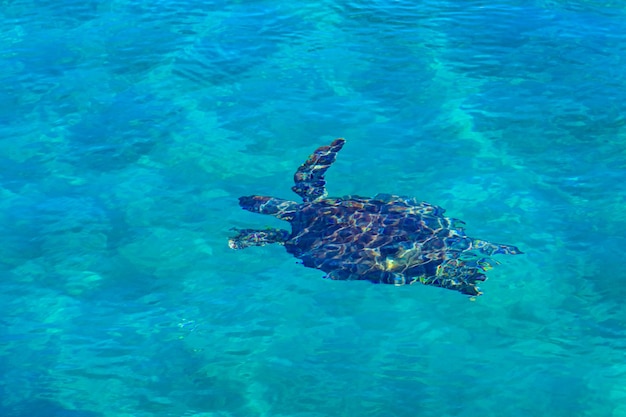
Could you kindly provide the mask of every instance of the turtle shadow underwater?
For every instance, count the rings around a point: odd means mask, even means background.
[[[296,171],[292,190],[302,198],[302,203],[273,197],[255,195],[239,197],[239,205],[250,212],[272,215],[291,224],[291,232],[283,229],[233,229],[237,234],[229,238],[229,248],[238,249],[275,243],[285,246],[287,252],[302,260],[304,266],[324,271],[327,278],[338,280],[365,280],[377,283],[400,285],[419,283],[454,290],[472,296],[482,295],[478,283],[486,280],[486,272],[497,263],[491,256],[499,254],[522,254],[516,246],[495,243],[467,236],[462,221],[444,216],[445,210],[440,207],[408,197],[380,193],[370,198],[357,196],[327,197],[325,174],[345,144],[345,140],[339,137],[329,145],[318,147]]]

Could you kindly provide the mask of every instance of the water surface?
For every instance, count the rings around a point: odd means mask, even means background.
[[[0,2],[0,226],[0,306],[0,414],[7,417],[298,416],[626,416],[626,276],[622,263],[626,224],[626,9],[618,1],[371,1],[287,3],[264,1],[14,1]],[[302,267],[279,246],[231,252],[225,243],[231,227],[282,226],[279,221],[239,210],[236,197],[255,193],[291,198],[292,173],[313,149],[341,135],[349,141],[327,176],[331,195],[390,193],[414,196],[447,209],[449,215],[466,221],[469,235],[519,246],[526,255],[503,258],[482,287],[486,294],[473,302],[458,293],[427,287],[402,287],[322,280],[322,272]]]

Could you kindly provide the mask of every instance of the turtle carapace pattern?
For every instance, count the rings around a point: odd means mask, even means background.
[[[284,245],[287,251],[301,260],[304,266],[325,271],[327,278],[338,280],[359,280],[398,285],[418,283],[450,289],[474,296],[482,294],[477,284],[486,279],[485,272],[497,263],[490,256],[498,254],[518,254],[523,253],[515,246],[493,243],[467,236],[461,221],[444,216],[445,209],[416,199],[385,194],[379,194],[371,198],[352,196],[337,198],[327,198],[325,174],[346,142],[340,137],[329,145],[320,147],[296,170],[292,190],[302,198],[302,203],[272,197],[252,195],[238,198],[241,208],[252,212],[272,215],[291,224],[291,232],[280,229],[232,229],[237,233],[228,240],[230,248],[237,249],[274,243]]]

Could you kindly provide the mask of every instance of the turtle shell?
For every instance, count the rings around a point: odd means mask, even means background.
[[[331,279],[356,279],[399,285],[418,282],[456,289],[468,294],[477,295],[476,282],[485,280],[484,272],[492,265],[486,257],[496,253],[512,253],[508,247],[490,244],[468,237],[461,226],[463,222],[443,216],[445,209],[415,199],[383,194],[370,198],[348,196],[341,198],[329,198],[302,204],[291,221],[292,235],[285,243],[287,251],[303,261],[305,266],[319,269],[326,272]]]

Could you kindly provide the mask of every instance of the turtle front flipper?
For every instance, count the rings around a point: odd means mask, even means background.
[[[264,230],[244,229],[240,229],[232,228],[233,231],[237,232],[237,234],[229,238],[229,247],[235,250],[244,249],[251,246],[262,246],[275,243],[283,245],[289,238],[290,233],[286,230],[269,228]]]
[[[327,170],[336,160],[336,155],[342,148],[345,143],[344,138],[337,138],[329,145],[324,146],[317,148],[302,165],[298,169],[294,175],[294,179],[295,185],[291,188],[295,193],[302,197],[304,202],[310,202],[322,198],[326,196],[325,182],[324,175]]]

